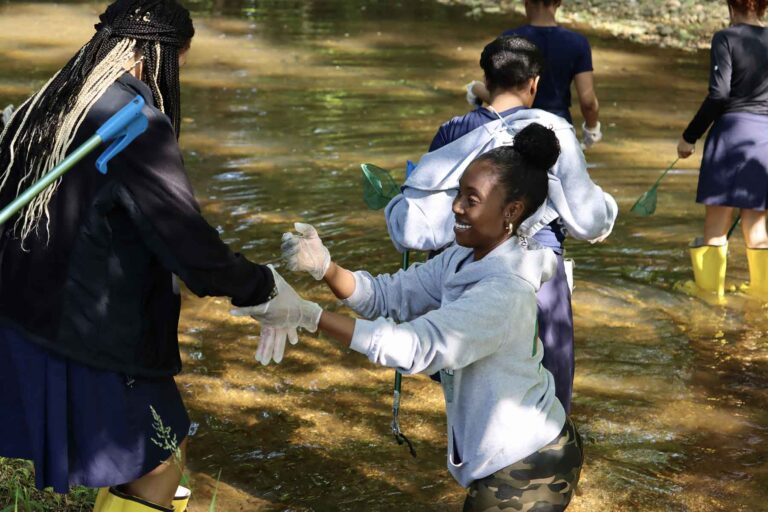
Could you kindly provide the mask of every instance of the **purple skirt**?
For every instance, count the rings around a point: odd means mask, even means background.
[[[715,206],[727,206],[743,209],[766,210],[768,199],[768,116],[748,113],[737,112],[724,114],[713,126],[706,140],[699,178],[696,202],[703,204]]]
[[[38,488],[53,487],[56,492],[67,493],[71,486],[103,487],[128,483],[148,473],[172,455],[172,451],[155,443],[161,441],[150,406],[156,411],[164,427],[170,427],[170,438],[180,444],[189,432],[189,419],[173,377],[146,379],[93,368],[54,354],[27,340],[17,331],[7,327],[0,327],[0,447],[0,456],[32,460],[35,467],[36,484]]]
[[[567,413],[570,413],[575,367],[573,318],[571,302],[571,293],[568,285],[563,256],[557,253],[558,266],[555,275],[549,280],[543,283],[537,294],[539,337],[542,342],[544,349],[542,364],[553,376],[555,383],[555,393]]]

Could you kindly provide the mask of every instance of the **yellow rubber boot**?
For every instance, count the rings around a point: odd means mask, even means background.
[[[727,260],[727,254],[728,244],[720,246],[703,245],[705,246],[691,246],[690,249],[691,260],[694,273],[695,283],[700,290],[713,293],[720,297],[724,297]]]
[[[749,269],[750,281],[747,292],[751,295],[761,298],[768,299],[768,249],[754,249],[746,248]]]
[[[191,491],[183,486],[179,486],[176,491],[175,496],[172,503],[174,512],[185,512],[191,495]]]
[[[101,488],[98,493],[93,512],[173,512],[173,509],[166,508],[140,499],[136,497],[127,495],[112,487],[108,488]]]

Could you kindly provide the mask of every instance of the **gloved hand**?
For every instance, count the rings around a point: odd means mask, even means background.
[[[329,268],[331,261],[330,253],[323,244],[314,227],[304,223],[295,223],[294,226],[299,235],[288,233],[283,233],[281,248],[283,258],[289,270],[296,271],[307,271],[317,280],[321,280]]]
[[[255,357],[262,365],[268,365],[271,359],[279,364],[282,360],[284,356],[286,337],[293,346],[298,343],[298,336],[295,328],[283,328],[266,325],[262,325],[259,344]]]
[[[250,316],[266,325],[273,327],[292,328],[301,327],[311,332],[316,332],[322,309],[318,304],[302,299],[288,283],[269,265],[274,277],[277,288],[277,296],[269,302],[255,306],[234,309],[230,312],[236,316]]]
[[[476,81],[472,81],[465,86],[467,92],[466,95],[466,100],[472,107],[476,107],[482,105],[482,101],[475,93],[473,89],[476,84],[482,85],[482,82]]]
[[[315,303],[302,299],[271,265],[269,267],[273,274],[277,288],[277,296],[269,302],[256,306],[234,309],[230,312],[236,316],[250,316],[262,323],[262,329],[259,346],[256,357],[262,364],[268,364],[271,358],[277,362],[281,361],[284,353],[286,337],[293,344],[298,342],[296,328],[301,327],[311,332],[316,332],[322,311],[321,307]]]
[[[601,123],[598,121],[596,126],[593,128],[587,128],[585,121],[582,125],[582,133],[583,131],[582,143],[581,145],[584,150],[590,149],[593,145],[601,141],[603,137],[601,130]]]

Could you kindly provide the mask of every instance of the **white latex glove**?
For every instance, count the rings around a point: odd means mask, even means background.
[[[284,354],[286,338],[293,344],[298,343],[297,327],[301,327],[311,332],[316,332],[322,311],[321,307],[313,302],[302,299],[271,265],[269,267],[273,274],[278,293],[274,299],[264,304],[256,306],[233,309],[230,313],[236,316],[250,316],[262,323],[262,329],[256,357],[265,366],[272,359],[279,364]]]
[[[250,316],[268,326],[284,328],[292,328],[301,327],[311,332],[316,332],[322,310],[318,304],[302,299],[271,265],[268,266],[272,271],[277,289],[277,296],[272,300],[260,305],[235,309],[230,312],[236,316]]]
[[[465,86],[467,92],[466,95],[466,100],[472,107],[476,107],[483,102],[478,102],[478,96],[474,93],[473,88],[476,84],[482,84],[482,82],[476,81],[472,81]]]
[[[294,271],[307,271],[317,280],[321,280],[330,266],[331,258],[329,251],[323,244],[315,228],[311,225],[303,223],[295,223],[294,226],[299,235],[288,233],[283,233],[281,248],[283,259],[286,263],[288,269]]]
[[[284,328],[262,325],[259,345],[255,357],[262,365],[268,365],[271,360],[274,360],[276,364],[281,362],[284,356],[286,337],[292,345],[298,344],[298,336],[295,328]]]
[[[603,137],[601,130],[601,123],[598,121],[596,126],[593,128],[587,128],[585,121],[582,125],[582,130],[583,134],[582,141],[581,145],[584,150],[590,149],[593,145],[601,141]]]

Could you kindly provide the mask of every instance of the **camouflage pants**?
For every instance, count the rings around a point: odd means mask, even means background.
[[[521,461],[504,468],[489,476],[472,482],[462,511],[467,512],[555,512],[564,511],[570,502],[580,475],[583,458],[582,440],[569,417],[559,436],[551,443]]]

